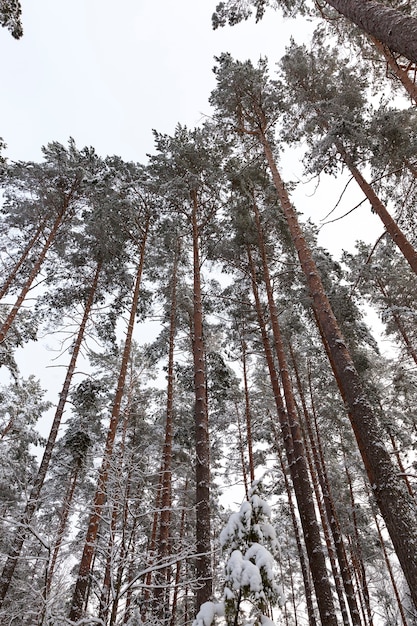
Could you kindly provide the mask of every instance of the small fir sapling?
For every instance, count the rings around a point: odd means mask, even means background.
[[[248,500],[243,502],[238,512],[232,514],[220,535],[221,546],[228,556],[225,567],[225,578],[223,600],[219,603],[207,602],[202,605],[192,626],[210,626],[215,623],[215,617],[225,617],[223,622],[228,626],[275,626],[271,613],[271,607],[283,605],[283,595],[281,585],[277,583],[276,563],[279,555],[279,546],[275,531],[270,522],[271,509],[262,496],[262,489],[260,481],[254,481]]]

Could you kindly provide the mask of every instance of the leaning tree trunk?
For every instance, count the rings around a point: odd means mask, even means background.
[[[93,512],[90,517],[84,547],[69,614],[69,619],[75,622],[81,618],[87,593],[99,526],[106,497],[106,490],[109,475],[114,444],[120,413],[132,342],[134,323],[139,300],[139,296],[150,218],[148,217],[146,223],[140,251],[140,259],[137,272],[128,325],[115,397],[105,445],[104,452],[94,499]]]
[[[5,295],[9,289],[17,275],[21,267],[28,257],[32,249],[38,240],[45,226],[45,221],[42,221],[36,230],[16,263],[10,273],[0,290],[0,299],[2,299]]]
[[[280,338],[277,334],[277,327],[274,312],[271,311],[274,341],[279,362],[281,376],[285,381],[285,400],[288,396],[287,411],[285,410],[271,348],[267,334],[256,279],[256,270],[248,244],[247,250],[251,276],[252,287],[265,355],[269,372],[289,468],[296,498],[308,557],[318,606],[322,622],[327,626],[338,626],[326,564],[325,554],[321,539],[319,526],[316,514],[315,505],[299,423],[297,417],[293,414],[291,400],[287,386],[287,377],[288,371],[280,349]],[[269,277],[264,274],[266,283]]]
[[[194,411],[195,425],[195,445],[196,459],[195,463],[196,491],[196,570],[197,584],[196,599],[197,609],[205,602],[210,600],[212,593],[211,549],[210,492],[210,452],[206,382],[205,350],[203,332],[203,322],[202,299],[200,265],[200,239],[198,223],[198,203],[196,191],[192,191],[192,216],[191,214],[193,245],[193,318],[192,341],[194,376],[195,407]]]
[[[326,0],[328,4],[364,31],[386,45],[392,50],[417,63],[417,19],[391,7],[387,6],[376,0]]]
[[[45,480],[62,417],[67,399],[72,378],[84,336],[87,323],[96,294],[102,263],[98,262],[89,297],[85,306],[84,313],[74,345],[70,362],[62,389],[52,425],[41,463],[24,512],[15,537],[0,578],[0,607],[1,607],[10,585],[23,545],[28,527],[37,508],[40,494]]]
[[[67,210],[63,209],[57,216],[47,239],[31,272],[16,301],[6,319],[0,329],[0,343],[2,343],[11,327],[15,318],[19,311],[21,306],[29,291],[35,278],[36,278],[44,261],[48,251],[52,244],[58,230],[63,220]]]
[[[413,246],[399,227],[375,192],[371,185],[367,182],[361,173],[355,165],[352,159],[342,144],[337,141],[335,145],[344,162],[361,189],[366,196],[376,214],[379,216],[392,240],[400,250],[416,275],[417,273],[417,252]]]
[[[383,55],[390,70],[402,84],[411,99],[417,104],[417,85],[412,81],[407,72],[407,71],[400,67],[395,57],[389,48],[373,37],[370,38],[379,52]]]
[[[397,471],[384,444],[382,432],[368,399],[357,371],[324,289],[318,270],[297,217],[277,168],[270,145],[262,128],[259,135],[287,224],[298,255],[310,294],[312,306],[322,334],[328,346],[331,356],[331,364],[342,396],[347,407],[350,420],[375,498],[381,512],[409,586],[413,603],[417,609],[417,513],[415,505],[398,476]]]
[[[390,296],[380,278],[378,276],[375,281],[379,289],[382,294],[386,304],[386,309],[389,310],[400,335],[401,335],[408,353],[412,357],[417,367],[417,351],[414,347],[410,339],[402,321],[400,316],[396,312],[396,308],[390,300]]]

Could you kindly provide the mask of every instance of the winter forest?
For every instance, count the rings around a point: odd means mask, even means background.
[[[7,124],[0,142],[0,256],[2,271],[0,294],[0,624],[6,626],[417,626],[417,227],[415,194],[417,190],[417,11],[410,0],[228,0],[213,7],[213,29],[235,27],[244,20],[265,21],[277,10],[291,23],[308,17],[315,29],[307,42],[291,40],[282,59],[237,60],[226,51],[214,59],[215,89],[206,95],[211,113],[194,129],[179,122],[171,135],[154,131],[154,149],[144,164],[98,153],[71,140],[45,144],[40,162],[6,158]],[[292,152],[303,162],[304,174],[316,184],[337,186],[337,204],[325,207],[330,220],[344,198],[355,190],[356,248],[337,259],[319,244],[316,224],[302,217],[296,201],[297,181],[289,179],[282,164]],[[21,360],[41,349],[48,336],[59,342],[66,364],[52,403],[39,379],[35,359],[31,376],[21,375]],[[0,0],[1,37],[24,38],[24,17],[18,0]],[[372,243],[361,241],[363,214],[372,212],[380,221]],[[152,328],[151,341],[143,341],[143,328]]]

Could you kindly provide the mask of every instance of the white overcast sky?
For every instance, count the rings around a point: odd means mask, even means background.
[[[66,141],[71,134],[79,145],[93,145],[100,154],[116,153],[127,159],[144,161],[146,152],[153,150],[152,127],[162,132],[172,133],[177,122],[191,126],[198,124],[203,114],[209,113],[208,97],[215,83],[212,71],[215,56],[226,50],[238,58],[251,58],[255,61],[262,55],[268,55],[272,62],[279,59],[289,41],[290,29],[305,31],[305,26],[291,21],[283,27],[280,15],[270,12],[266,21],[257,25],[252,21],[233,28],[212,31],[211,18],[217,0],[53,0],[23,1],[24,38],[15,42],[4,28],[0,32],[2,68],[1,131],[8,145],[10,157],[22,159],[39,158],[41,145],[52,140]]]
[[[71,135],[80,148],[86,145],[94,146],[99,155],[117,154],[128,160],[146,162],[146,154],[153,151],[152,128],[172,135],[178,122],[194,128],[210,111],[208,97],[215,84],[213,72],[214,56],[227,51],[240,60],[250,58],[255,62],[262,56],[267,56],[272,68],[282,55],[292,35],[298,43],[309,41],[311,27],[302,20],[283,20],[278,12],[269,11],[262,22],[256,25],[253,19],[232,28],[212,30],[210,19],[218,0],[38,0],[22,0],[24,37],[16,42],[5,29],[0,29],[1,87],[0,110],[0,134],[8,145],[6,156],[13,160],[40,160],[42,145],[54,140],[66,143]],[[383,230],[370,215],[369,207],[363,207],[337,225],[324,227],[321,243],[335,252],[342,247],[352,247],[356,238],[375,240]],[[328,213],[338,195],[340,182],[311,197],[313,187],[300,185],[295,197],[297,208],[318,223]],[[284,176],[293,180],[301,174],[301,168],[292,161]],[[360,197],[356,194],[341,207],[339,213],[352,208]]]

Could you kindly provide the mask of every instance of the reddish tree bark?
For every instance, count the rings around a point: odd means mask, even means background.
[[[167,391],[165,437],[163,451],[161,486],[161,496],[158,545],[158,561],[162,564],[169,552],[169,539],[172,503],[172,491],[171,487],[172,477],[173,417],[174,389],[174,356],[177,304],[177,279],[180,248],[180,242],[178,238],[176,245],[172,270],[170,312],[168,357],[167,374]],[[167,568],[163,568],[156,573],[156,584],[154,590],[154,603],[157,614],[161,619],[166,611],[166,602],[161,601],[166,593],[164,586],[168,572]]]
[[[361,626],[361,622],[359,610],[356,600],[356,595],[352,580],[352,573],[348,561],[344,542],[329,479],[319,430],[318,431],[310,372],[308,372],[308,379],[310,392],[312,411],[316,428],[316,438],[314,435],[310,413],[307,407],[307,404],[295,355],[291,344],[289,347],[298,391],[301,401],[304,419],[312,451],[315,466],[320,484],[327,516],[332,534],[335,548],[340,569],[340,573],[348,604],[352,623],[357,626]]]
[[[410,78],[406,70],[403,69],[398,63],[394,55],[388,47],[373,37],[369,37],[377,49],[384,57],[388,66],[392,72],[402,84],[408,94],[415,104],[417,104],[417,86]]]
[[[414,272],[417,274],[417,252],[399,227],[375,192],[372,187],[365,179],[354,163],[350,156],[340,142],[336,142],[335,145],[343,160],[361,189],[366,196],[376,214],[379,216],[392,240],[400,250]]]
[[[115,397],[106,440],[104,452],[94,499],[93,512],[89,521],[85,543],[76,582],[69,614],[69,619],[75,622],[79,620],[82,616],[84,608],[96,544],[101,515],[106,499],[106,489],[110,468],[113,449],[120,413],[132,341],[135,318],[138,305],[141,282],[150,217],[147,216],[140,251],[140,258],[136,278],[126,337]]]
[[[379,539],[385,562],[389,575],[400,614],[401,620],[403,626],[408,626],[408,624],[398,588],[393,570],[390,561],[386,548],[378,518],[373,510],[373,515]],[[365,485],[369,496],[368,486]]]
[[[337,626],[337,621],[327,569],[324,551],[320,535],[320,529],[316,515],[314,499],[306,462],[306,457],[299,424],[297,416],[292,414],[295,407],[292,395],[292,390],[288,389],[288,371],[282,349],[274,302],[270,302],[274,342],[279,363],[281,376],[285,393],[285,400],[288,398],[287,411],[285,410],[272,353],[265,326],[256,279],[256,270],[249,247],[247,247],[252,286],[260,329],[278,416],[280,422],[283,440],[298,506],[308,558],[321,619],[326,626]],[[269,276],[264,269],[264,281],[268,284]]]
[[[311,298],[311,304],[332,357],[331,364],[343,398],[347,406],[350,420],[369,480],[409,586],[412,599],[417,608],[417,514],[415,505],[398,477],[397,472],[385,447],[380,427],[371,407],[357,371],[326,294],[316,265],[283,182],[278,171],[270,145],[265,134],[266,120],[264,120],[261,128],[257,133],[264,149],[265,155],[289,230],[296,248]]]
[[[192,345],[194,369],[194,381],[195,403],[194,415],[195,419],[196,483],[196,574],[197,578],[196,603],[198,608],[205,602],[210,600],[212,593],[211,549],[210,492],[210,450],[208,416],[206,380],[205,350],[203,332],[203,321],[202,298],[200,266],[200,236],[198,222],[198,206],[197,193],[192,190],[192,212],[191,217],[193,248],[193,316]]]

